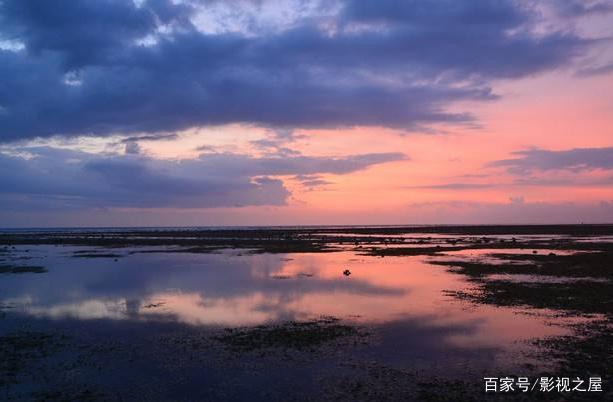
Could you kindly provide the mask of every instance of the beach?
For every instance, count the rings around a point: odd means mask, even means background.
[[[0,235],[0,333],[2,354],[0,394],[11,400],[483,400],[485,378],[586,378],[602,378],[601,391],[577,392],[508,391],[487,395],[502,400],[531,400],[536,397],[570,400],[610,397],[613,289],[613,225],[554,225],[550,226],[470,226],[241,228],[69,229],[4,230]]]

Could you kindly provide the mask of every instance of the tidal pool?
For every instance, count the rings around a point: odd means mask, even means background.
[[[570,334],[568,324],[582,322],[591,318],[560,316],[549,310],[474,303],[453,295],[476,286],[469,278],[432,263],[432,257],[422,255],[389,257],[364,255],[361,250],[345,247],[333,252],[293,253],[255,253],[248,249],[227,248],[203,253],[185,252],[175,247],[105,247],[60,245],[19,245],[5,249],[4,262],[43,266],[47,272],[0,275],[0,335],[6,340],[44,339],[25,346],[28,358],[0,372],[6,377],[0,384],[7,399],[19,400],[27,396],[62,398],[71,393],[95,400],[123,400],[141,396],[146,400],[189,400],[214,399],[235,400],[352,399],[377,400],[392,392],[393,397],[419,391],[418,384],[431,379],[481,384],[483,376],[525,375],[555,368],[556,362],[543,356],[533,340]],[[493,253],[530,254],[531,248],[456,251],[438,257],[489,257]],[[374,394],[359,392],[348,386],[352,381],[382,388]],[[555,252],[566,257],[574,252],[540,248],[539,253]],[[9,358],[20,359],[18,346]],[[389,380],[397,385],[380,385]]]

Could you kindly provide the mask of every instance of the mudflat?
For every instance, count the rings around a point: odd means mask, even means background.
[[[573,378],[602,378],[602,392],[500,392],[486,397],[505,400],[606,400],[613,397],[610,381],[613,349],[613,225],[372,227],[319,227],[220,229],[193,228],[8,230],[0,233],[0,395],[7,400],[452,400],[484,400],[484,377]]]

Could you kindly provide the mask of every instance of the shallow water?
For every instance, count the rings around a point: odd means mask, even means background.
[[[347,252],[298,254],[250,254],[235,250],[206,254],[174,253],[131,253],[142,249],[124,249],[112,252],[124,255],[119,258],[76,258],[74,253],[80,251],[92,252],[92,248],[47,246],[28,246],[28,264],[43,264],[50,272],[38,275],[6,275],[0,284],[1,304],[11,307],[11,312],[39,318],[85,320],[101,319],[143,321],[162,320],[188,324],[231,327],[262,324],[291,319],[305,320],[323,316],[331,316],[367,325],[400,324],[436,331],[441,351],[448,345],[469,348],[501,348],[501,359],[506,361],[505,348],[515,349],[516,344],[532,337],[557,334],[560,330],[532,317],[519,316],[511,309],[482,306],[467,308],[466,304],[445,295],[443,290],[461,290],[469,286],[463,277],[447,272],[444,268],[428,264],[424,257],[370,257]],[[394,345],[401,349],[410,348],[419,349],[413,338],[410,345]],[[352,271],[350,276],[342,275],[345,269]]]
[[[137,362],[118,369],[130,377],[135,363],[139,367],[157,362],[150,338],[178,331],[207,330],[316,319],[322,316],[336,317],[345,323],[367,329],[370,337],[364,345],[347,351],[333,364],[321,362],[303,369],[312,375],[330,364],[338,370],[339,361],[355,359],[450,378],[469,378],[478,382],[482,373],[525,374],[528,362],[545,368],[549,362],[536,360],[531,339],[565,334],[568,330],[542,315],[518,314],[522,309],[470,304],[447,295],[446,291],[461,291],[473,286],[463,276],[448,272],[444,267],[429,264],[426,256],[380,257],[367,256],[351,251],[324,253],[254,254],[246,250],[229,249],[214,253],[150,252],[161,248],[135,248],[101,249],[86,246],[19,246],[12,251],[12,259],[27,258],[27,264],[44,266],[49,272],[38,274],[3,275],[0,285],[0,305],[5,316],[0,320],[0,330],[4,333],[26,326],[37,330],[53,329],[68,333],[80,342],[97,343],[100,338],[121,340],[131,348],[151,350],[152,356],[144,355]],[[500,250],[469,250],[452,255],[484,256]],[[75,257],[80,253],[90,255],[111,253],[120,255],[100,258]],[[101,381],[104,387],[119,379],[110,376]],[[521,252],[513,249],[500,249],[505,253]],[[158,367],[156,373],[167,373]]]
[[[490,256],[497,254],[520,255],[547,255],[552,254],[565,256],[580,253],[584,253],[587,251],[567,250],[548,249],[540,248],[502,248],[500,249],[492,248],[486,249],[467,249],[455,251],[448,251],[444,254],[452,256],[477,257]]]

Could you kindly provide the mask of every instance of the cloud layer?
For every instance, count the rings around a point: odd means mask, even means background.
[[[405,155],[398,153],[356,155],[340,158],[311,157],[302,155],[291,157],[255,157],[238,154],[204,154],[199,158],[179,161],[159,160],[137,155],[111,155],[105,156],[78,151],[44,147],[26,149],[26,155],[14,155],[0,154],[0,207],[6,210],[32,210],[98,208],[192,208],[284,205],[290,195],[289,191],[277,176],[304,176],[322,174],[345,174],[355,172],[377,164],[406,159]]]
[[[510,173],[517,174],[524,174],[534,171],[563,170],[580,171],[598,169],[613,169],[613,147],[604,147],[600,148],[578,148],[559,151],[555,151],[539,149],[532,149],[513,152],[518,158],[495,161],[489,164],[489,166],[496,167],[505,167]]]
[[[250,29],[257,10],[242,17],[244,24],[234,30],[228,16],[214,15],[218,2],[147,0],[137,3],[123,0],[46,1],[3,0],[0,4],[0,38],[9,44],[0,48],[0,141],[57,135],[129,133],[162,133],[191,127],[231,123],[247,123],[279,127],[309,127],[382,126],[408,129],[435,123],[469,124],[475,120],[471,114],[449,110],[457,101],[488,101],[496,98],[489,85],[494,79],[523,77],[569,64],[577,55],[583,54],[592,42],[567,30],[538,30],[538,15],[521,1],[460,1],[440,0],[435,2],[350,0],[323,3],[303,1],[310,12],[286,22],[279,16],[278,28],[256,26]],[[204,16],[230,28],[210,32],[200,21]],[[226,3],[237,10],[229,15],[243,15],[246,2]]]

